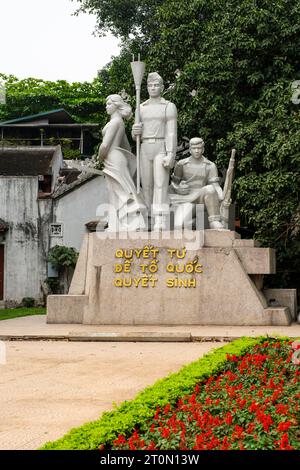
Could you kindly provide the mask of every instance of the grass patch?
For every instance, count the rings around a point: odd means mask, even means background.
[[[148,387],[138,394],[134,400],[124,402],[118,407],[112,411],[106,412],[98,420],[73,429],[63,437],[55,441],[47,443],[41,448],[45,450],[95,450],[101,445],[109,444],[121,434],[127,434],[133,431],[137,425],[141,426],[153,417],[158,407],[163,408],[169,403],[174,403],[183,396],[192,392],[196,384],[221,371],[228,361],[227,354],[239,357],[245,354],[258,344],[266,339],[259,336],[259,338],[242,338],[216,349],[184,367],[178,372],[159,380],[152,386]]]
[[[35,315],[42,315],[46,314],[46,308],[42,307],[34,308],[36,307],[30,308],[26,308],[20,307],[22,308],[8,309],[0,309],[0,321],[3,320],[11,319],[21,317]]]

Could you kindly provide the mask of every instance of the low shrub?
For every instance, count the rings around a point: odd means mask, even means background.
[[[24,297],[22,300],[22,304],[21,306],[26,308],[30,308],[34,307],[35,303],[35,299],[31,297]]]

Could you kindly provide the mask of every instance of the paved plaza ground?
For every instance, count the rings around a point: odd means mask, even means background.
[[[244,335],[253,336],[264,334],[279,334],[293,336],[300,336],[300,324],[289,327],[195,327],[188,326],[168,327],[124,327],[73,325],[47,325],[45,315],[0,321],[0,338],[5,339],[6,355],[6,363],[0,366],[0,417],[0,449],[36,449],[47,441],[57,439],[72,428],[98,418],[103,411],[112,409],[114,401],[118,404],[125,400],[134,398],[138,391],[153,383],[158,379],[178,370],[185,364],[197,359],[210,350],[223,345],[223,341]],[[137,342],[124,342],[127,336],[132,338],[136,336],[141,339]],[[38,337],[52,336],[52,340],[38,341]],[[117,341],[102,341],[113,337],[115,334]],[[162,335],[169,342],[161,342]],[[22,340],[16,341],[7,341],[18,338]]]
[[[245,336],[273,335],[274,334],[295,337],[300,337],[300,324],[295,323],[290,326],[198,326],[189,325],[169,326],[142,326],[134,325],[130,326],[118,325],[93,325],[71,324],[46,324],[46,315],[35,315],[33,316],[23,317],[1,321],[0,324],[0,340],[13,339],[50,339],[89,340],[93,341],[98,340],[102,341],[107,340],[122,340],[138,338],[139,340],[190,341],[194,340],[209,341],[212,339],[221,340],[223,339],[228,340]]]
[[[213,348],[223,343],[137,343],[38,341],[21,341],[19,342],[6,342],[7,356],[7,363],[0,366],[1,419],[0,424],[0,449],[36,449],[48,440],[53,440],[60,437],[72,428],[98,418],[103,411],[112,409],[114,401],[118,404],[125,400],[134,398],[138,392],[158,379],[172,372],[179,370],[181,366],[200,357]]]

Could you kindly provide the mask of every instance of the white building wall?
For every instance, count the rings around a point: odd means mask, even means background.
[[[51,166],[52,166],[52,180],[51,191],[53,191],[59,175],[60,169],[62,168],[63,164],[63,157],[61,148],[60,144],[54,148],[54,153]],[[52,147],[47,147],[48,149]]]
[[[96,212],[99,204],[108,202],[108,193],[106,183],[104,176],[99,176],[90,180],[59,198],[55,199],[55,223],[63,223],[63,238],[51,238],[51,246],[58,245],[64,245],[76,248],[79,252],[84,235],[87,231],[85,224],[93,220],[97,220]]]
[[[46,279],[46,264],[43,252],[48,250],[48,242],[47,238],[49,210],[51,213],[51,200],[40,201],[40,215],[38,208],[37,200],[38,188],[38,177],[6,177],[0,176],[0,217],[9,224],[9,229],[6,233],[4,245],[5,264],[4,269],[4,301],[9,302],[21,302],[24,297],[32,297],[38,300],[42,300],[43,296],[41,284]]]
[[[4,299],[7,305],[21,302],[24,297],[32,297],[38,301],[43,301],[43,289],[47,275],[47,257],[49,248],[57,244],[75,247],[79,252],[84,234],[87,230],[85,224],[93,220],[97,220],[96,212],[99,204],[108,202],[108,193],[105,178],[100,176],[90,180],[54,201],[52,198],[38,199],[38,177],[23,176],[5,177],[0,175],[0,218],[9,224],[9,230],[5,233],[4,250],[5,263],[4,270]],[[50,237],[50,222],[63,223],[64,230],[62,238]]]

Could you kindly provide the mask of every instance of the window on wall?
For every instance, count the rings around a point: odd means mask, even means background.
[[[50,236],[53,237],[63,237],[63,224],[61,223],[53,223],[51,224],[50,225]]]
[[[39,175],[38,180],[38,192],[41,193],[51,193],[52,177],[51,175]]]

